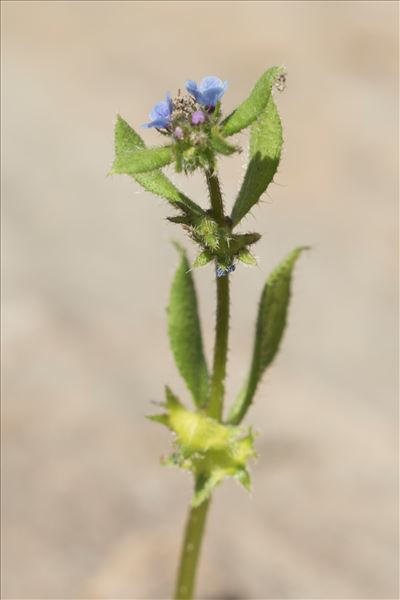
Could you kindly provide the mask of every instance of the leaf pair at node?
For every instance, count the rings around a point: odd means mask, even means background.
[[[176,244],[181,259],[172,283],[167,313],[168,317],[168,332],[172,351],[179,371],[192,395],[195,406],[201,409],[207,406],[209,387],[209,373],[205,356],[197,296],[189,261],[184,249]],[[278,352],[285,328],[290,299],[293,270],[298,258],[307,247],[299,247],[292,251],[277,267],[268,278],[261,295],[255,329],[253,353],[246,381],[228,416],[228,421],[233,424],[239,424],[245,416],[264,373],[270,365]]]
[[[192,472],[195,479],[195,491],[192,502],[192,506],[198,506],[209,497],[213,489],[221,482],[228,477],[233,477],[249,491],[251,484],[247,465],[249,459],[254,458],[256,454],[253,446],[254,436],[251,430],[246,433],[242,428],[229,425],[224,425],[209,417],[202,411],[194,412],[187,410],[169,388],[166,388],[166,395],[165,412],[160,415],[155,415],[148,418],[167,426],[175,435],[175,450],[169,458],[163,461],[166,465],[177,466]]]

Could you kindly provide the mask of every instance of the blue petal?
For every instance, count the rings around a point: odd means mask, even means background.
[[[192,80],[188,80],[185,84],[186,90],[192,95],[193,95],[196,100],[196,101],[201,102],[200,97],[201,95],[198,89],[197,83],[196,82]]]
[[[216,269],[216,276],[219,278],[226,276],[227,274],[226,270],[221,267],[218,266]]]
[[[215,106],[222,96],[227,88],[227,81],[223,82],[217,77],[212,76],[203,79],[199,87],[201,93],[202,99],[202,103],[208,106]]]
[[[141,125],[144,127],[149,128],[153,127],[160,128],[166,128],[169,124],[169,120],[168,120],[160,118],[159,119],[155,119],[148,123]]]
[[[161,118],[166,119],[168,120],[170,115],[169,105],[165,102],[160,102],[154,107],[150,113],[150,118],[153,119]]]
[[[173,111],[173,104],[170,92],[167,92],[166,95],[166,103],[168,107],[169,115],[170,117]]]
[[[213,76],[204,77],[199,86],[199,89],[202,93],[210,89],[218,88],[222,88],[223,86],[223,82],[217,77]]]
[[[197,102],[206,106],[215,106],[222,96],[227,88],[227,82],[222,82],[218,77],[212,76],[208,76],[202,80],[199,86],[192,80],[186,81],[186,88],[195,98]]]
[[[166,100],[161,102],[157,103],[150,113],[151,122],[143,125],[145,127],[150,127],[165,128],[170,124],[170,120],[171,114],[173,110],[173,106],[171,96],[169,92],[166,95]]]

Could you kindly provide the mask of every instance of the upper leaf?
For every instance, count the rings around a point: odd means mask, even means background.
[[[283,140],[281,123],[277,109],[271,94],[268,103],[256,121],[251,125],[250,140],[250,151],[249,162],[242,185],[232,211],[231,218],[235,227],[240,221],[259,200],[261,196],[265,191],[275,175],[280,159]]]
[[[118,115],[115,127],[115,152],[116,158],[114,163],[112,172],[117,173],[122,173],[130,175],[147,191],[151,192],[166,199],[176,207],[192,214],[203,215],[204,211],[180,191],[175,186],[159,169],[157,169],[143,173],[134,173],[128,168],[122,170],[122,165],[127,164],[132,153],[145,149],[145,145],[142,139],[129,125],[124,119]]]
[[[277,354],[286,323],[290,294],[292,272],[296,261],[300,255],[308,247],[299,247],[290,253],[287,257],[272,273],[268,279],[263,290],[260,301],[256,326],[254,346],[252,360],[248,377],[243,388],[231,410],[228,418],[228,422],[235,425],[241,422],[251,403],[259,383],[265,371]]]
[[[222,133],[226,136],[232,135],[247,127],[258,118],[267,105],[271,92],[272,88],[278,77],[284,73],[284,67],[273,67],[265,72],[258,81],[247,99],[222,122]]]
[[[148,148],[137,150],[136,149],[126,153],[123,158],[116,158],[113,164],[111,173],[133,175],[158,169],[165,166],[171,162],[174,158],[172,146],[162,146],[160,147]]]
[[[195,493],[192,502],[193,506],[198,506],[209,497],[214,487],[227,477],[235,477],[246,489],[250,489],[250,477],[247,467],[248,460],[256,455],[253,446],[254,436],[251,430],[246,434],[242,428],[224,425],[200,411],[196,412],[188,411],[168,387],[166,391],[167,401],[165,405],[166,412],[149,418],[164,425],[176,434],[175,451],[170,458],[165,461],[166,464],[177,466],[192,471],[195,477],[196,483]]]
[[[181,256],[181,261],[174,278],[171,289],[168,310],[168,330],[172,349],[177,366],[190,391],[197,406],[201,406],[206,403],[207,399],[209,376],[204,353],[196,293],[188,259],[183,248],[176,244]]]

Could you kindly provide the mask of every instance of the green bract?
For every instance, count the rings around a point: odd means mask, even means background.
[[[164,406],[165,410],[164,414],[148,417],[167,426],[176,435],[174,452],[163,464],[177,466],[193,472],[196,482],[192,505],[198,506],[209,497],[214,487],[228,477],[232,477],[238,480],[246,489],[250,489],[251,482],[247,464],[250,458],[254,458],[256,454],[253,446],[254,436],[250,429],[246,434],[242,428],[224,425],[209,417],[201,411],[193,412],[185,408],[169,388],[165,388],[167,400]]]

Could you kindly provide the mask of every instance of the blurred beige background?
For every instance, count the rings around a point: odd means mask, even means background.
[[[214,74],[230,82],[223,102],[226,113],[242,100],[261,73],[274,64],[286,64],[289,74],[286,92],[277,96],[287,140],[279,173],[260,208],[256,208],[243,227],[260,230],[259,269],[239,268],[232,277],[233,323],[230,346],[228,396],[231,401],[245,376],[252,342],[254,317],[261,288],[270,269],[298,243],[314,247],[296,266],[290,324],[280,355],[265,380],[247,420],[257,427],[259,459],[252,469],[254,490],[250,496],[232,482],[224,483],[214,498],[201,565],[198,594],[200,599],[397,599],[397,268],[397,79],[398,5],[394,2],[3,2],[3,599],[168,599],[173,583],[183,524],[191,491],[189,476],[160,466],[159,457],[169,451],[169,432],[144,418],[162,398],[165,382],[188,400],[169,352],[164,310],[177,257],[169,240],[180,239],[195,253],[178,228],[164,221],[171,212],[163,201],[142,192],[129,177],[105,177],[113,157],[113,123],[117,111],[138,128],[167,90],[174,92],[188,79]],[[211,267],[196,272],[207,350],[211,353],[215,295]],[[224,161],[221,170],[227,206],[231,204],[243,175],[244,155]],[[172,179],[204,205],[207,201],[201,176],[186,180],[171,173]],[[145,132],[148,143],[158,142],[156,131]]]

